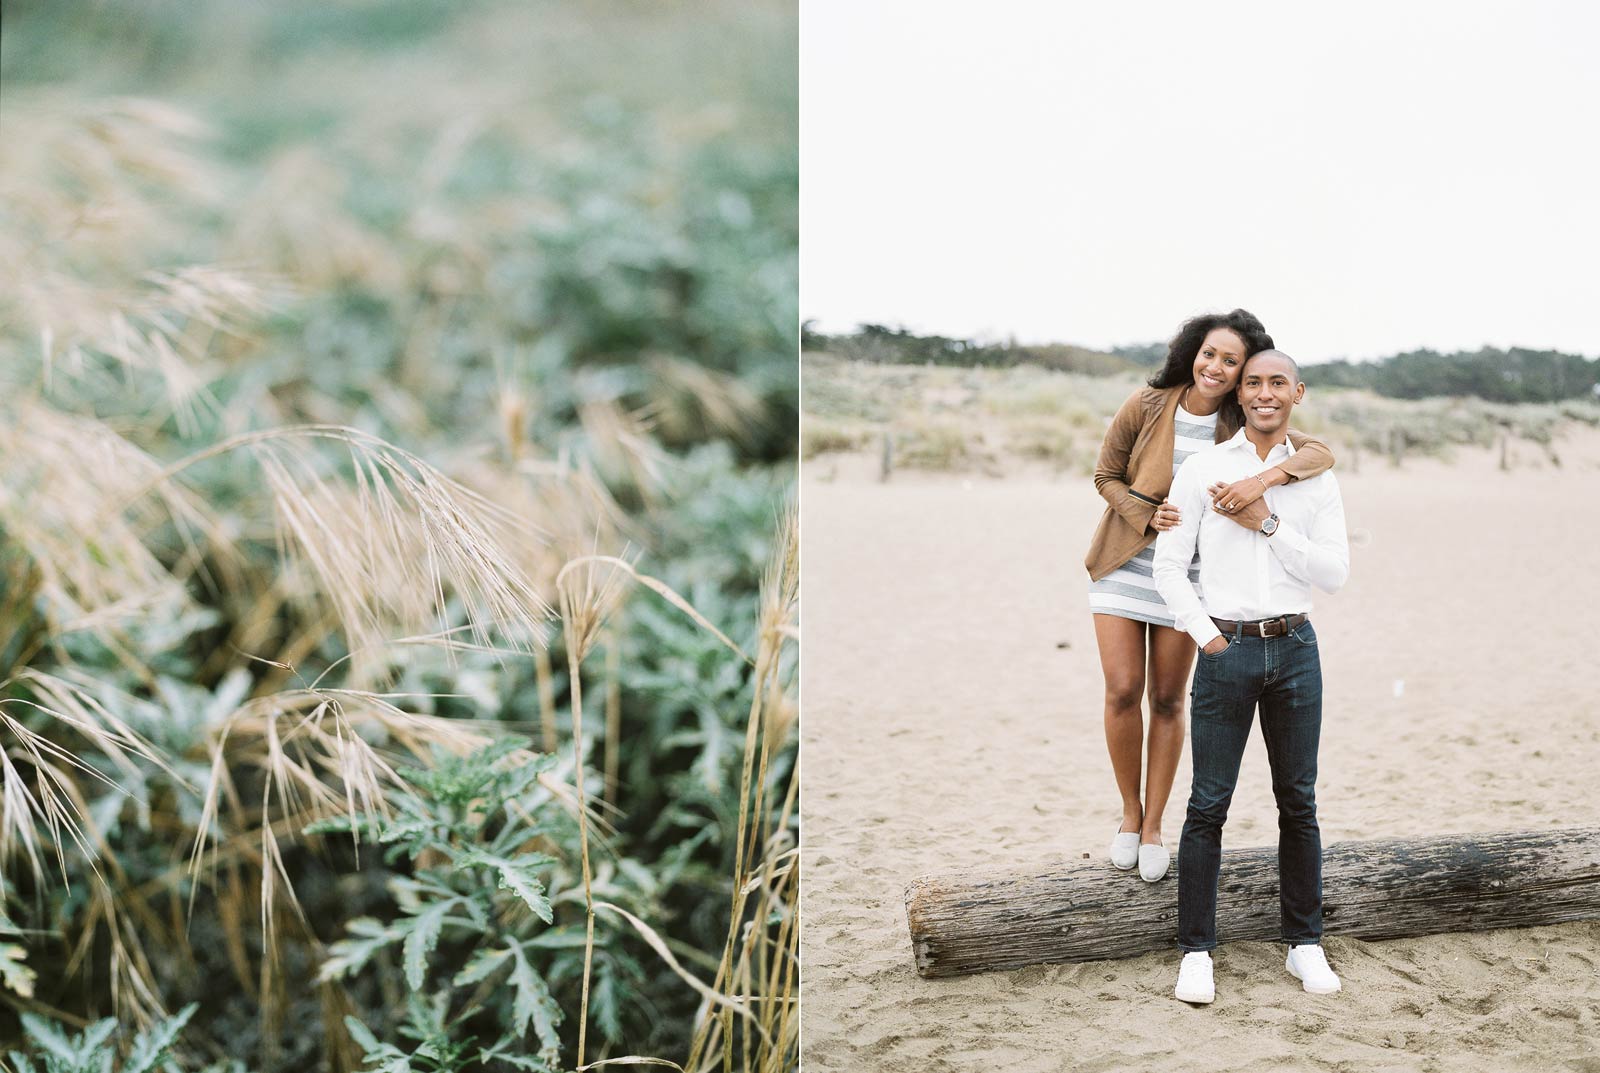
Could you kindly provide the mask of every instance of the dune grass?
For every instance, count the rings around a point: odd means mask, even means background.
[[[690,1069],[789,1070],[797,1065],[793,522],[795,229],[791,11],[727,6],[684,15],[632,7],[201,5],[156,3],[133,9],[86,5],[55,22],[45,8],[5,8],[5,101],[27,132],[0,161],[0,508],[0,1036],[36,1062],[81,1029],[84,1060],[128,1069],[151,1039],[183,1069],[564,1069],[642,1055]]]
[[[890,365],[842,360],[827,354],[806,353],[802,359],[804,456],[809,459],[833,452],[879,452],[886,437],[891,441],[895,465],[937,471],[1002,473],[1010,466],[1043,464],[1055,473],[1091,474],[1109,418],[1141,381],[1127,376],[1096,377],[1024,366],[1002,369]],[[1490,447],[1507,438],[1533,444],[1546,459],[1560,464],[1555,444],[1563,427],[1600,424],[1600,404],[1581,400],[1555,404],[1499,404],[1476,399],[1394,400],[1358,390],[1317,389],[1296,414],[1296,426],[1347,447],[1402,458],[1407,454],[1445,458],[1458,447]]]

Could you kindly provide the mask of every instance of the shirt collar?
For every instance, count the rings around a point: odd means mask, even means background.
[[[1231,448],[1242,448],[1254,454],[1255,446],[1249,440],[1246,433],[1247,429],[1242,426],[1226,444]],[[1284,457],[1293,457],[1295,450],[1292,443],[1286,438],[1283,444],[1274,447],[1269,453],[1267,461],[1271,461],[1273,457],[1280,449],[1285,451]]]

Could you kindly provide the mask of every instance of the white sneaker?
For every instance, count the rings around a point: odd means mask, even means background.
[[[1138,865],[1141,878],[1147,882],[1153,883],[1162,879],[1167,873],[1170,863],[1170,852],[1162,845],[1140,844],[1138,851]]]
[[[1332,994],[1341,991],[1341,982],[1327,962],[1321,945],[1301,945],[1291,947],[1286,958],[1286,968],[1289,973],[1302,981],[1304,990],[1313,994]]]
[[[1134,868],[1139,862],[1139,832],[1118,832],[1110,843],[1109,854],[1112,863],[1117,869],[1126,870]]]
[[[1174,991],[1175,997],[1186,1002],[1198,1004],[1208,1004],[1214,1001],[1215,995],[1212,958],[1208,952],[1187,952],[1181,962],[1179,976]]]

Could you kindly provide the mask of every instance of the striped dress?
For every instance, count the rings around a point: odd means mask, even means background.
[[[1155,588],[1153,577],[1154,545],[1143,549],[1128,561],[1098,581],[1092,581],[1088,589],[1091,613],[1112,615],[1173,628],[1176,620]],[[1184,460],[1197,451],[1215,443],[1217,414],[1202,416],[1193,415],[1180,406],[1175,413],[1173,465],[1174,476]],[[1199,588],[1198,554],[1190,565],[1189,579]]]

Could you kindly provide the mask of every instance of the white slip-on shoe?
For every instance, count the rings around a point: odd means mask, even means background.
[[[1306,992],[1314,994],[1331,994],[1339,992],[1342,986],[1340,980],[1328,964],[1320,945],[1301,945],[1291,947],[1286,958],[1286,968],[1289,973],[1301,981]]]
[[[1109,854],[1112,863],[1117,869],[1126,870],[1134,868],[1139,862],[1139,832],[1118,832],[1110,843]]]
[[[1170,853],[1164,845],[1140,844],[1138,851],[1138,867],[1141,878],[1147,882],[1154,883],[1164,878],[1168,871],[1170,863]]]
[[[1208,1004],[1214,1001],[1215,995],[1212,960],[1209,952],[1187,952],[1181,962],[1179,976],[1174,991],[1175,997],[1186,1002],[1198,1004]]]

